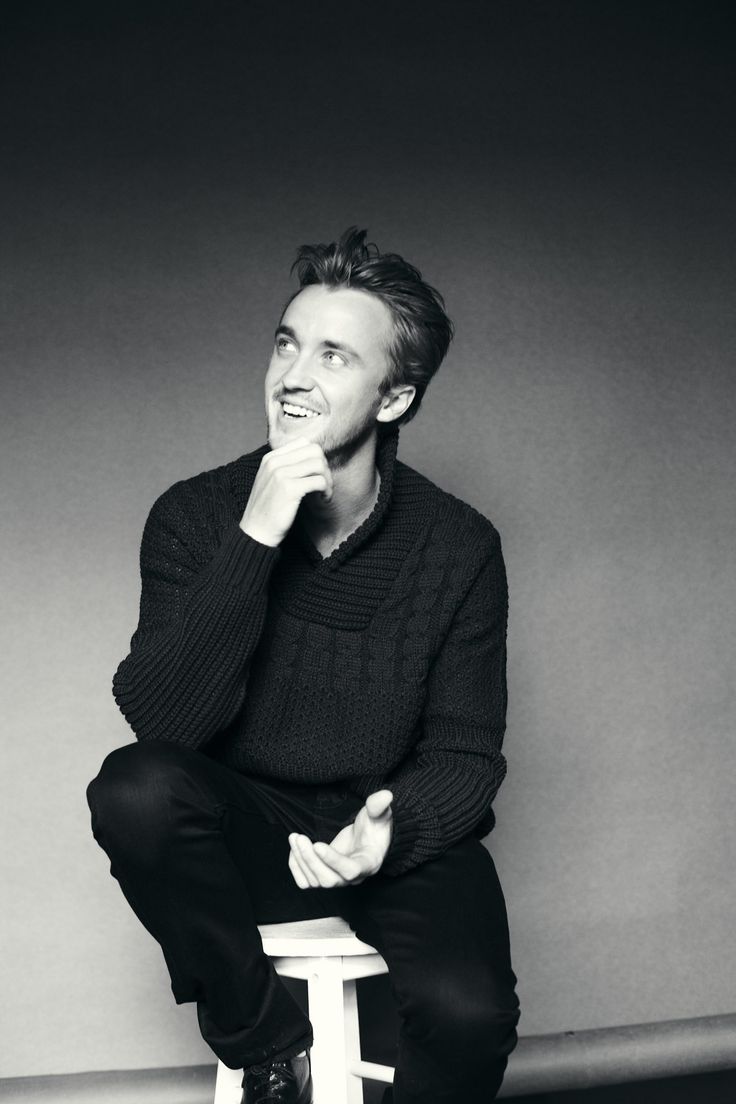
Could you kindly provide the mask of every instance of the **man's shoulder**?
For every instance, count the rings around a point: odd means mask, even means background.
[[[402,483],[408,490],[411,496],[422,500],[423,510],[429,521],[429,537],[435,543],[442,544],[463,558],[483,557],[500,549],[500,535],[494,523],[474,505],[440,486],[428,477],[403,462],[397,461]]]
[[[188,505],[221,493],[234,495],[237,499],[242,492],[247,493],[251,487],[262,458],[269,449],[268,443],[264,443],[253,450],[221,464],[178,479],[159,494],[152,505],[159,508],[163,506],[184,508]]]
[[[264,445],[235,459],[176,480],[159,493],[148,510],[141,540],[141,566],[155,571],[163,559],[177,560],[188,565],[204,565],[211,557],[226,529],[240,518],[262,456],[268,446]]]
[[[221,483],[230,487],[237,486],[239,482],[254,478],[262,458],[269,450],[270,446],[266,442],[252,450],[212,468],[201,471],[191,476],[182,478],[172,485],[170,490],[176,487],[184,491],[191,490],[196,490],[213,483]]]

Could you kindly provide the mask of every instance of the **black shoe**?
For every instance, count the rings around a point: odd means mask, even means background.
[[[313,1104],[310,1050],[305,1055],[283,1060],[277,1060],[245,1068],[242,1082],[243,1092],[240,1104]]]

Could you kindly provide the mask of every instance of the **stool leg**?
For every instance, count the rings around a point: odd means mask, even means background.
[[[215,1090],[214,1104],[240,1104],[242,1097],[242,1086],[243,1070],[233,1070],[226,1066],[222,1061],[218,1061]]]
[[[343,984],[343,998],[345,1031],[346,1073],[347,1099],[348,1104],[363,1104],[364,1098],[362,1077],[352,1072],[353,1064],[361,1061],[361,1052],[356,980],[352,979],[346,979]]]
[[[314,1040],[311,1053],[314,1104],[350,1104],[363,1098],[348,1098],[348,1078],[346,1044],[346,1031],[342,958],[336,957],[315,959],[308,978],[309,1017],[313,1027]]]

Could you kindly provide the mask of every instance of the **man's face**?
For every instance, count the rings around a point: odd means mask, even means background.
[[[355,289],[309,285],[294,298],[286,310],[276,331],[274,348],[265,379],[265,398],[268,440],[272,450],[298,437],[319,442],[328,460],[338,466],[375,430],[376,414],[382,405],[378,387],[389,371],[388,349],[393,335],[393,322],[390,312],[380,299],[370,293]],[[283,402],[307,409],[315,415],[288,414]]]

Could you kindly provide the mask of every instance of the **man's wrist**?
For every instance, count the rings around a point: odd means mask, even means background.
[[[393,827],[394,823],[392,813],[389,816],[389,838],[381,856],[379,864],[374,873],[377,873],[383,865],[389,852],[393,837]]]
[[[273,548],[278,546],[280,542],[266,539],[265,535],[257,531],[253,531],[241,523],[239,525],[242,532],[258,543]]]
[[[395,800],[392,806],[392,827],[391,840],[382,864],[383,872],[393,875],[409,868],[412,864],[412,857],[420,828],[415,809],[411,806],[403,803],[396,804]]]

